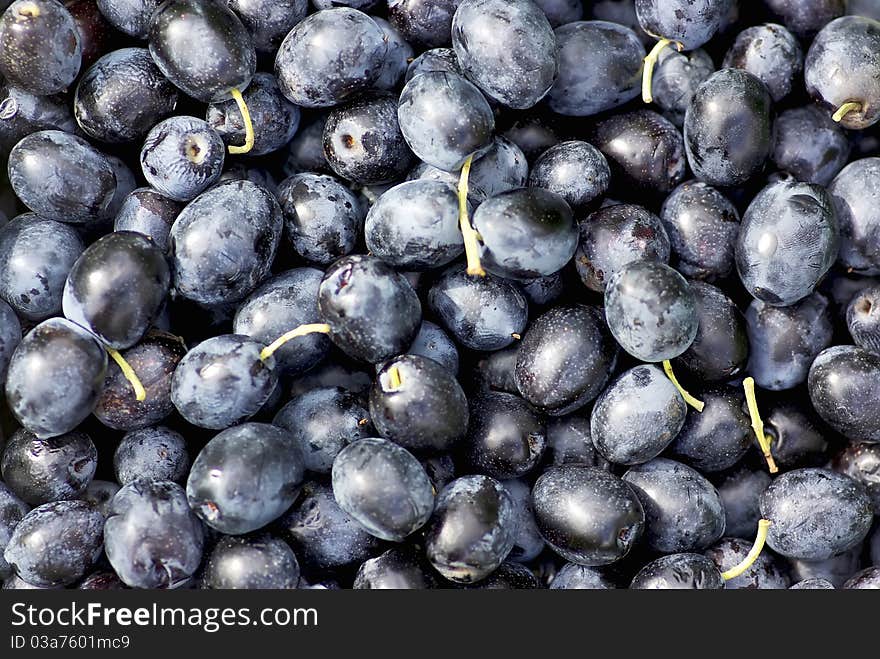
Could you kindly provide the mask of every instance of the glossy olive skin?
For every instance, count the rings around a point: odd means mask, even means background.
[[[724,581],[719,570],[711,560],[699,554],[680,553],[664,556],[653,561],[642,568],[633,579],[629,589],[696,589],[715,590],[724,588]]]
[[[0,19],[0,40],[4,44],[0,56],[0,72],[6,80],[37,95],[49,95],[65,91],[74,80],[80,69],[82,57],[82,45],[75,21],[68,10],[57,0],[19,0],[9,5]]]
[[[430,359],[414,355],[403,355],[385,363],[378,372],[370,393],[369,403],[370,416],[381,436],[413,451],[445,451],[451,449],[464,435],[468,428],[468,402],[464,392],[452,373],[445,367]],[[394,386],[391,380],[390,371],[396,368],[400,386]]]
[[[775,306],[789,306],[809,295],[836,260],[840,241],[839,225],[830,195],[820,186],[790,181],[780,181],[769,185],[755,196],[744,215],[736,245],[736,265],[744,286],[756,298]]]
[[[433,567],[445,578],[458,583],[474,583],[490,575],[504,560],[514,546],[516,526],[514,506],[510,496],[501,483],[487,476],[475,475],[458,478],[446,486],[437,497],[434,513],[427,526],[426,535],[426,555]]]
[[[225,181],[202,194],[182,211],[173,224],[169,241],[175,291],[183,297],[207,306],[240,300],[249,294],[267,277],[281,238],[283,222],[281,209],[274,196],[263,188],[247,181]]]
[[[734,247],[739,230],[740,217],[734,205],[716,189],[700,181],[689,181],[680,185],[667,196],[662,205],[660,216],[670,240],[672,252],[677,259],[676,268],[687,277],[710,281],[723,278],[732,273],[734,266]]]
[[[193,347],[183,358],[177,366],[171,381],[171,400],[178,411],[188,422],[200,427],[220,430],[241,422],[256,414],[271,395],[277,384],[278,376],[274,369],[274,358],[260,359],[264,344],[237,335],[219,335],[206,340]]]
[[[627,27],[606,21],[579,21],[558,27],[555,31],[559,50],[559,74],[547,97],[550,108],[555,112],[569,116],[589,116],[618,107],[638,96],[640,89],[642,65],[645,54],[644,48],[637,34]]]
[[[717,541],[724,534],[725,522],[724,506],[715,487],[697,471],[678,462],[664,458],[656,458],[650,462],[632,468],[624,474],[623,481],[632,488],[645,510],[645,543],[652,551],[666,553],[701,551]]]
[[[353,589],[390,589],[394,590],[438,588],[437,580],[430,568],[416,551],[405,547],[390,549],[377,557],[366,560],[359,567],[353,583]]]
[[[114,361],[109,362],[103,389],[95,407],[94,414],[104,425],[114,429],[128,431],[153,425],[165,419],[175,409],[170,396],[172,376],[178,364],[186,353],[186,347],[179,337],[151,329],[139,343],[120,353],[139,377],[146,393],[146,400],[138,401],[131,384]]]
[[[808,382],[810,397],[813,407],[823,420],[852,441],[880,442],[880,410],[872,402],[880,393],[880,355],[852,346],[834,346],[821,352],[810,367]]]
[[[275,74],[282,92],[291,102],[303,107],[330,107],[359,92],[364,91],[377,81],[381,74],[387,48],[382,29],[364,13],[346,6],[314,13],[291,29],[277,51],[275,62]]]
[[[178,91],[155,65],[147,49],[141,48],[124,48],[105,55],[88,70],[77,85],[74,103],[74,112],[79,126],[92,138],[106,142],[117,143],[129,142],[143,138],[154,125],[174,111],[178,101]]]
[[[281,539],[266,535],[253,538],[223,537],[208,556],[201,582],[202,588],[217,589],[245,589],[250,590],[273,589],[296,589],[299,583],[300,571],[297,559],[291,548]]]
[[[130,347],[140,339],[155,319],[166,299],[170,280],[170,270],[162,252],[145,237],[133,232],[112,232],[89,246],[78,259],[69,273],[62,300],[63,311],[66,317],[89,330],[110,347],[118,350]]]
[[[872,157],[855,160],[841,170],[828,187],[828,192],[832,199],[840,227],[841,237],[839,259],[842,265],[864,275],[880,275],[880,249],[877,242],[880,237],[880,206],[878,202],[877,183],[880,179],[880,158]]]
[[[790,389],[806,381],[810,367],[817,355],[831,344],[833,333],[832,319],[828,301],[822,294],[814,293],[789,307],[774,307],[755,299],[745,313],[750,345],[749,371],[758,386],[772,390]]]
[[[546,443],[546,433],[543,420],[535,413],[523,399],[513,394],[501,392],[491,392],[479,396],[472,402],[471,417],[466,438],[463,444],[466,462],[476,472],[502,479],[518,478],[530,472],[540,463]]]
[[[65,319],[52,318],[38,325],[23,337],[11,360],[6,381],[6,398],[12,413],[24,427],[40,438],[49,438],[71,431],[91,413],[101,392],[107,367],[107,353],[92,334]]]
[[[361,255],[341,258],[331,266],[325,274],[318,291],[318,307],[321,319],[331,327],[330,336],[333,342],[353,357],[372,363],[377,363],[405,351],[417,334],[421,321],[421,306],[417,295],[405,278],[378,258]]]
[[[671,359],[680,355],[690,346],[696,336],[699,321],[696,310],[696,299],[685,279],[667,265],[650,261],[635,261],[611,276],[605,292],[605,308],[608,325],[615,338],[628,353],[641,360],[654,362]]]
[[[645,513],[633,491],[620,479],[599,468],[572,465],[565,465],[547,470],[536,482],[532,494],[535,518],[541,534],[552,549],[566,560],[585,566],[598,566],[610,564],[624,557],[639,540],[645,525]],[[586,526],[580,521],[589,517],[593,522]]]
[[[318,323],[320,319],[316,306],[318,290],[324,273],[316,268],[303,267],[286,271],[266,281],[243,301],[236,311],[232,331],[268,345],[290,330],[304,324]],[[290,375],[306,371],[323,360],[330,349],[330,340],[324,334],[311,334],[290,340],[273,354],[278,372]]]
[[[555,416],[569,413],[581,407],[597,396],[605,385],[616,364],[618,349],[598,309],[581,305],[555,307],[533,321],[518,347],[515,375],[517,388],[526,400],[543,411]]]
[[[434,488],[426,472],[411,452],[385,439],[367,438],[355,441],[341,450],[334,460],[331,474],[334,497],[341,508],[355,519],[372,535],[384,540],[400,542],[423,526],[428,520],[434,508]]]
[[[670,253],[670,239],[658,217],[643,207],[631,204],[614,204],[598,209],[580,222],[580,239],[575,258],[575,265],[583,283],[587,288],[600,293],[604,292],[609,279],[617,272],[633,261],[650,260],[668,264]]]
[[[24,138],[14,147],[9,157],[9,179],[16,194],[27,207],[43,217],[73,224],[84,224],[96,221],[110,206],[117,187],[117,179],[109,160],[82,138],[60,131],[48,130],[33,133]],[[53,173],[48,178],[47,171]]]
[[[744,456],[752,444],[753,438],[749,415],[743,410],[744,396],[739,392],[729,388],[717,388],[699,392],[698,397],[706,405],[700,414],[689,414],[677,436],[670,446],[670,455],[675,458],[702,472],[714,472],[723,470],[733,466]]]
[[[791,174],[799,181],[827,186],[848,162],[851,150],[851,145],[844,130],[834,122],[826,111],[814,104],[803,107],[788,109],[778,115],[774,124],[775,141],[771,158],[778,168]],[[811,139],[805,140],[803,135],[810,135]]]
[[[760,503],[762,516],[771,521],[767,542],[773,550],[787,557],[818,561],[839,554],[859,544],[866,536],[873,520],[873,505],[863,485],[843,475],[824,469],[807,468],[789,472],[777,478],[762,494]]]
[[[880,61],[880,22],[870,18],[858,16],[846,16],[837,19],[825,26],[812,42],[805,61],[805,80],[807,92],[833,114],[843,103],[854,102],[860,103],[861,107],[847,113],[840,122],[844,128],[858,130],[865,129],[880,120],[880,112],[877,108],[880,103],[880,84],[878,78]],[[847,71],[847,75],[839,76],[841,70]]]
[[[707,283],[698,281],[690,281],[689,285],[696,299],[696,307],[699,326],[695,337],[689,348],[673,362],[676,367],[680,366],[705,382],[720,382],[728,380],[742,373],[747,366],[750,352],[745,318],[733,301],[719,289]]]
[[[267,424],[246,423],[220,432],[204,447],[194,461],[186,486],[187,498],[192,509],[206,524],[227,535],[238,535],[258,529],[281,516],[296,499],[303,479],[304,468],[299,449],[285,430]],[[241,487],[244,482],[253,484],[247,488]]]
[[[94,442],[84,433],[76,431],[48,439],[39,439],[25,429],[19,429],[9,440],[3,452],[1,466],[4,483],[25,503],[35,506],[53,501],[78,498],[85,490],[94,475],[98,457]]]
[[[556,78],[559,66],[556,37],[548,20],[539,7],[527,0],[462,0],[454,15],[451,28],[452,43],[461,66],[466,75],[491,98],[511,108],[522,109],[533,107],[548,93]]]
[[[622,180],[615,180],[615,185],[633,185],[648,191],[665,194],[682,182],[686,173],[687,163],[682,135],[670,121],[650,110],[637,110],[631,113],[618,114],[599,122],[594,129],[593,143],[604,153],[612,167],[612,171]]]
[[[749,73],[738,69],[724,69],[714,74],[699,87],[686,111],[684,127],[684,138],[688,161],[696,177],[710,185],[735,186],[745,183],[760,171],[772,148],[772,136],[771,97],[765,85]]]
[[[163,74],[187,94],[203,102],[209,103],[229,99],[231,88],[243,91],[249,84],[256,70],[256,53],[250,35],[235,14],[217,3],[204,3],[197,0],[173,0],[160,5],[151,17],[148,36],[150,54]],[[194,47],[194,34],[198,36]]]

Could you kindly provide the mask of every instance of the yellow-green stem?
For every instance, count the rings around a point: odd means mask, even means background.
[[[461,170],[458,188],[460,226],[463,237],[467,262],[467,274],[477,276],[485,277],[486,273],[480,262],[480,248],[477,235],[470,222],[467,205],[469,175],[473,159],[473,154],[466,160]]]
[[[777,473],[778,469],[770,449],[770,441],[765,437],[763,423],[757,405],[755,391],[754,380],[752,377],[748,377],[743,381],[743,385],[753,430],[768,466],[770,473]]]
[[[389,382],[393,390],[399,389],[402,385],[402,377],[399,368],[395,365],[388,370]]]
[[[683,50],[683,45],[670,39],[663,38],[659,40],[644,59],[642,87],[642,97],[644,102],[649,104],[653,102],[652,90],[653,72],[661,52],[669,45],[675,44],[678,51]]]
[[[857,112],[862,110],[862,104],[858,102],[847,102],[840,106],[836,112],[832,116],[833,120],[838,123],[843,120],[844,117],[851,112]]]
[[[253,125],[249,110],[240,91],[234,87],[230,92],[238,107],[243,118],[245,130],[245,144],[242,146],[229,146],[228,151],[232,154],[247,154],[253,149],[255,141],[255,137]]]
[[[668,360],[663,360],[663,369],[669,379],[679,391],[686,403],[690,405],[699,412],[703,411],[705,404],[693,396],[686,390],[682,386],[677,379],[674,373],[671,362]]]
[[[730,580],[739,576],[751,567],[761,553],[767,538],[768,530],[771,524],[770,520],[762,519],[758,521],[758,529],[756,538],[753,546],[744,560],[732,568],[720,574],[725,581]]]
[[[284,334],[262,350],[260,356],[261,360],[265,361],[270,357],[287,342],[295,338],[315,333],[320,333],[329,334],[332,328],[327,324],[319,324],[308,324],[302,325]]]
[[[124,376],[132,386],[137,401],[144,401],[146,397],[146,392],[136,373],[133,369],[117,350],[108,347],[106,350],[110,357],[114,360],[121,370]]]

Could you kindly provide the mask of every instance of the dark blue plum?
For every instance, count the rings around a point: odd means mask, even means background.
[[[720,539],[725,530],[725,518],[724,505],[715,487],[697,471],[681,463],[664,458],[656,458],[652,461],[631,468],[623,475],[623,481],[632,488],[645,510],[645,545],[654,552],[669,553],[702,551]]]
[[[290,330],[301,325],[319,322],[317,303],[318,290],[323,274],[320,270],[304,267],[284,272],[268,280],[243,301],[236,312],[233,322],[233,331],[237,334],[246,336],[255,341],[268,345]],[[273,353],[277,371],[286,374],[297,374],[308,370],[323,360],[329,351],[331,341],[323,334],[309,334],[289,341]]]
[[[251,83],[243,94],[244,101],[247,106],[254,132],[254,145],[247,153],[251,156],[265,155],[281,149],[291,140],[298,130],[300,119],[300,109],[290,102],[281,94],[277,81],[273,75],[261,72],[255,74]],[[240,146],[245,144],[246,133],[244,120],[236,102],[231,99],[209,105],[206,114],[206,121],[220,136],[228,146]]]
[[[516,385],[523,398],[542,411],[555,416],[567,414],[587,404],[601,392],[616,364],[618,348],[605,323],[601,310],[583,305],[562,305],[548,311],[533,321],[518,347],[515,372]]]
[[[19,578],[33,586],[46,588],[70,585],[82,578],[95,563],[102,552],[104,517],[91,505],[83,501],[57,501],[44,504],[28,512],[16,527],[5,549],[4,558]]]
[[[657,38],[665,38],[681,43],[685,50],[691,50],[699,47],[710,40],[720,28],[730,9],[731,0],[706,0],[696,3],[692,0],[635,0],[635,9],[638,20],[645,32]]]
[[[412,589],[423,589],[438,588],[437,580],[431,568],[417,552],[409,548],[393,548],[376,557],[366,560],[359,567],[352,586],[353,589],[391,589],[395,590]]]
[[[668,264],[670,253],[670,239],[659,218],[641,206],[626,204],[615,204],[601,208],[587,216],[580,224],[580,240],[575,259],[575,265],[584,285],[591,290],[602,293],[611,277],[633,261],[655,261]]]
[[[763,551],[747,570],[737,577],[725,581],[725,589],[786,589],[791,582],[785,570],[784,564],[770,552]],[[729,570],[745,560],[753,545],[753,540],[730,537],[724,537],[704,554],[714,563],[719,571]]]
[[[270,357],[264,361],[260,356],[265,344],[239,335],[220,335],[206,340],[196,346],[186,354],[175,369],[171,384],[171,399],[180,414],[192,424],[203,428],[224,429],[248,419],[258,412],[271,395],[277,383],[277,374],[274,369],[274,358]]]
[[[445,171],[458,171],[470,156],[480,157],[491,147],[495,124],[493,113],[487,101],[479,89],[462,76],[446,72],[427,72],[414,77],[403,88],[398,103],[398,118],[401,131],[410,148],[420,160]]]
[[[288,431],[302,454],[305,468],[316,473],[329,474],[335,458],[343,448],[354,441],[373,436],[374,432],[369,412],[356,395],[340,387],[321,387],[296,395],[280,409],[271,423]]]
[[[737,269],[744,286],[756,298],[774,306],[789,306],[808,296],[828,271],[837,258],[840,239],[838,223],[831,197],[825,189],[817,185],[787,181],[778,181],[769,185],[759,192],[752,201],[743,217],[735,251]]]
[[[572,209],[584,209],[589,203],[605,194],[610,184],[611,172],[605,156],[591,144],[581,141],[567,141],[556,145],[544,152],[534,164],[529,176],[529,186],[543,188],[562,196]]]
[[[193,462],[186,486],[186,495],[190,506],[207,525],[225,534],[238,535],[257,530],[281,516],[296,500],[303,479],[304,467],[299,448],[286,430],[268,424],[246,423],[219,433],[202,450]]]
[[[810,399],[815,410],[825,422],[852,441],[880,442],[880,409],[872,403],[880,394],[880,355],[855,346],[834,346],[823,351],[817,356],[810,368],[808,379]]]
[[[467,348],[483,351],[499,350],[508,346],[525,330],[528,318],[528,303],[519,288],[509,280],[494,276],[474,277],[467,275],[464,269],[452,268],[443,275],[429,291],[428,300],[430,307],[457,341]]]
[[[432,359],[445,367],[454,375],[458,374],[459,366],[459,354],[456,345],[442,328],[432,322],[423,320],[418,333],[406,354],[416,355]]]
[[[0,483],[0,551],[4,551],[17,525],[31,508],[21,500],[4,484]],[[0,578],[4,580],[10,577],[12,570],[0,552]]]
[[[67,105],[65,97],[61,95],[43,96],[36,95],[7,83],[0,87],[0,147],[6,154],[23,138],[32,133],[43,130],[58,130],[74,134],[79,129],[71,109]]]
[[[116,448],[113,458],[113,466],[117,482],[124,486],[139,479],[144,479],[180,482],[186,477],[190,464],[186,442],[180,433],[163,426],[155,426],[126,433]]]
[[[205,103],[209,103],[228,99],[233,88],[243,92],[255,73],[257,61],[256,52],[249,34],[236,15],[220,3],[205,3],[200,0],[166,0],[152,13],[148,33],[150,55],[164,75],[187,94]]]
[[[189,507],[184,489],[175,482],[144,479],[126,485],[114,496],[104,530],[104,546],[107,558],[116,573],[126,585],[136,588],[173,588],[182,584],[193,575],[201,563],[204,540],[203,525]]]
[[[143,38],[147,37],[151,17],[156,8],[161,4],[163,0],[96,0],[97,5],[105,19],[113,25],[117,30],[134,37]]]
[[[880,354],[880,287],[874,286],[866,289],[854,296],[847,309],[846,317],[848,329],[855,343],[861,347]]]
[[[626,371],[611,383],[598,398],[592,410],[590,423],[592,441],[597,451],[610,462],[623,465],[641,464],[655,458],[676,438],[684,425],[687,414],[687,405],[674,384],[656,366],[642,365]]]
[[[681,589],[692,590],[696,589],[715,590],[723,589],[725,582],[719,569],[712,560],[699,554],[685,553],[677,553],[663,556],[644,566],[634,577],[629,587],[631,589]]]
[[[556,574],[549,585],[549,589],[574,590],[594,590],[615,589],[616,585],[601,569],[579,565],[574,563],[565,563]]]
[[[164,253],[168,251],[169,234],[174,221],[182,209],[182,204],[150,188],[138,188],[126,196],[115,218],[113,227],[115,231],[131,231],[140,233],[146,236]]]
[[[520,397],[506,392],[487,392],[475,398],[471,403],[471,413],[463,448],[467,464],[472,467],[472,471],[505,480],[525,476],[540,464],[546,444],[546,434],[543,419]]]
[[[272,53],[276,52],[283,39],[292,28],[305,18],[309,10],[308,0],[225,0],[225,5],[237,15],[250,34],[255,47],[259,52]]]
[[[222,171],[225,158],[225,146],[219,134],[203,120],[189,116],[175,116],[156,124],[147,135],[140,154],[140,161],[144,177],[151,186],[164,195],[180,202],[190,201],[218,181]]]
[[[282,42],[276,54],[275,71],[282,93],[291,101],[299,106],[316,108],[334,106],[351,96],[370,88],[380,77],[387,51],[383,30],[368,15],[349,7],[340,7],[316,12],[293,27]]]
[[[579,21],[558,27],[555,32],[559,51],[559,73],[553,86],[548,95],[548,104],[553,111],[567,116],[589,116],[618,107],[639,96],[643,62],[645,50],[636,33],[629,28],[615,23],[603,21]]]
[[[153,61],[148,50],[144,48],[125,48],[109,53],[96,62],[85,74],[77,85],[74,101],[74,112],[79,125],[88,136],[104,142],[121,143],[142,139],[154,125],[172,113],[177,105],[178,93],[173,84],[162,74]]]
[[[762,517],[771,521],[767,542],[774,551],[787,557],[816,561],[826,559],[855,547],[867,536],[872,524],[874,508],[864,486],[848,477],[829,470],[808,468],[788,472],[776,478],[761,496],[760,505]]]
[[[252,538],[244,538],[227,536],[221,539],[208,556],[201,579],[202,588],[227,590],[234,589],[254,590],[279,589],[295,589],[299,585],[300,569],[296,556],[288,545],[281,539],[266,535]]]
[[[532,0],[462,0],[452,20],[452,43],[464,74],[493,99],[511,108],[524,109],[534,106],[548,93],[556,78],[559,67],[556,37],[546,16]]]
[[[279,185],[278,196],[284,216],[285,238],[295,252],[307,260],[322,265],[328,265],[337,259],[350,253],[355,249],[363,224],[363,211],[357,197],[335,177],[321,174],[301,173],[288,178]]]
[[[732,467],[743,458],[753,442],[752,430],[749,417],[744,408],[744,396],[733,388],[715,388],[701,391],[699,397],[705,406],[700,413],[689,414],[676,437],[670,446],[669,455],[704,473],[720,471]]]
[[[14,353],[10,363],[5,388],[8,405],[15,418],[28,430],[42,439],[58,436],[71,431],[92,412],[102,389],[107,366],[107,353],[93,335],[66,319],[54,318],[42,322],[25,335]]]
[[[201,195],[183,210],[173,224],[170,234],[170,250],[173,272],[173,288],[180,296],[204,305],[214,305],[241,300],[252,292],[269,274],[281,236],[283,222],[281,209],[274,196],[263,188],[247,181],[226,181]]]
[[[94,222],[108,210],[116,192],[117,180],[112,166],[106,156],[92,147],[85,139],[54,129],[32,133],[21,140],[10,153],[8,168],[9,180],[17,196],[29,209],[46,218],[74,224],[85,224]]]
[[[880,183],[880,158],[872,157],[854,161],[842,169],[829,185],[828,191],[833,202],[840,228],[840,244],[839,261],[845,267],[863,275],[880,275],[880,197],[877,192],[877,187]]]
[[[833,324],[828,300],[822,294],[814,293],[789,307],[775,307],[758,300],[753,300],[745,313],[750,347],[749,373],[753,376],[757,385],[765,389],[776,390],[790,389],[806,381],[810,367],[817,355],[831,344],[833,335]]]
[[[683,125],[686,111],[693,96],[701,84],[716,71],[712,58],[703,49],[697,49],[686,52],[679,52],[674,48],[666,48],[661,51],[653,72],[652,89],[653,102],[664,111],[664,115],[680,129]]]
[[[775,103],[778,103],[792,92],[798,82],[803,69],[803,53],[796,37],[783,26],[776,24],[765,24],[748,28],[739,33],[725,56],[722,64],[722,68],[736,68],[746,70],[765,83]]]

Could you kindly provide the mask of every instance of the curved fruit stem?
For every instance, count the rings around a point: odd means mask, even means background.
[[[228,151],[232,154],[244,154],[248,153],[253,149],[255,141],[255,137],[253,125],[249,110],[240,91],[236,88],[233,88],[230,93],[235,101],[243,118],[246,132],[245,142],[244,146],[229,146]]]
[[[477,233],[473,228],[468,217],[467,202],[469,174],[473,160],[473,154],[466,160],[461,170],[458,188],[460,226],[464,241],[467,263],[467,274],[477,276],[485,277],[486,273],[481,264],[479,254],[480,250]]]
[[[107,352],[120,368],[124,376],[132,386],[137,401],[144,401],[146,397],[146,392],[136,373],[131,366],[122,356],[117,350],[106,347]]]
[[[644,102],[649,104],[653,102],[652,89],[653,71],[662,50],[671,44],[674,44],[679,52],[683,50],[683,44],[670,39],[662,38],[655,45],[644,59],[643,77],[642,84],[642,97]]]
[[[284,334],[262,350],[260,354],[261,360],[265,361],[270,357],[285,344],[292,339],[314,333],[330,334],[331,329],[330,325],[318,323],[319,324],[304,324]]]
[[[743,385],[754,432],[765,459],[768,465],[770,473],[777,473],[778,469],[770,449],[770,441],[765,437],[763,423],[758,410],[755,393],[754,379],[750,376],[743,381]]]
[[[771,522],[765,519],[758,520],[758,529],[755,541],[751,549],[744,560],[732,568],[726,571],[721,574],[722,578],[727,581],[739,576],[751,566],[762,552]]]
[[[400,389],[403,383],[402,375],[401,374],[399,368],[395,365],[388,370],[389,382],[393,390]]]
[[[668,360],[663,360],[663,369],[669,379],[676,387],[684,399],[686,403],[690,405],[699,412],[703,411],[705,404],[693,396],[686,390],[681,385],[678,381],[674,373],[671,362]]]
[[[834,121],[839,123],[845,116],[851,112],[857,112],[862,110],[862,104],[858,102],[847,102],[840,106],[836,112],[831,116]]]

